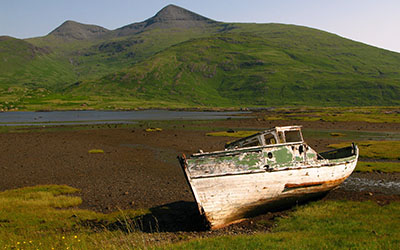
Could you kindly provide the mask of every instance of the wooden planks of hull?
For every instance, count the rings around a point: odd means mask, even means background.
[[[199,178],[189,180],[199,206],[210,223],[212,229],[219,228],[255,213],[259,210],[270,209],[275,206],[285,203],[296,202],[320,194],[324,193],[341,184],[351,173],[354,169],[356,164],[356,159],[351,162],[331,166],[315,168],[297,169],[284,171],[257,173],[253,174],[220,176],[211,178]]]

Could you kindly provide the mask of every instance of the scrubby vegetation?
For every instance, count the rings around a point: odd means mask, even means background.
[[[185,241],[183,236],[180,243],[170,244],[168,240],[160,241],[150,239],[163,239],[159,232],[148,234],[137,230],[134,223],[131,219],[147,213],[149,211],[121,211],[110,214],[102,214],[75,208],[68,208],[78,206],[82,201],[79,197],[68,195],[79,191],[67,186],[53,186],[39,186],[10,190],[0,193],[0,245],[5,249],[139,249],[150,248],[173,249],[251,249],[282,248],[300,249],[309,248],[327,248],[331,249],[344,248],[395,249],[400,243],[400,226],[398,222],[400,213],[400,205],[397,201],[385,206],[380,206],[373,202],[327,201],[320,201],[299,207],[288,215],[275,220],[274,225],[270,232],[260,232],[254,235],[225,236]],[[261,220],[256,223],[265,223]]]
[[[321,201],[303,207],[299,207],[295,212],[291,213],[288,217],[279,219],[275,227],[271,233],[262,233],[250,236],[246,235],[238,236],[226,236],[177,244],[167,247],[169,249],[266,249],[270,248],[275,249],[318,249],[322,248],[327,249],[349,248],[372,249],[391,249],[395,248],[400,244],[399,237],[399,226],[397,222],[399,220],[400,204],[396,202],[383,207],[378,207],[378,205],[372,202],[351,202],[347,201],[339,202],[325,202]]]
[[[361,141],[356,143],[359,148],[360,152],[360,157],[373,158],[377,159],[381,159],[400,160],[400,141]],[[349,141],[348,143],[331,144],[330,147],[335,148],[340,148],[349,145]]]
[[[393,173],[400,172],[400,162],[371,162],[359,161],[355,170],[355,171],[362,172],[378,172]]]

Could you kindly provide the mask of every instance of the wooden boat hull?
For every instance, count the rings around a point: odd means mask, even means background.
[[[201,214],[204,215],[210,224],[211,229],[220,228],[243,219],[289,203],[293,204],[325,193],[341,184],[353,171],[357,164],[358,152],[357,147],[353,146],[355,152],[350,156],[340,159],[316,161],[300,168],[293,168],[279,169],[271,171],[262,171],[222,175],[204,175],[192,176],[188,168],[186,159],[182,159],[181,163],[187,179],[197,203]]]

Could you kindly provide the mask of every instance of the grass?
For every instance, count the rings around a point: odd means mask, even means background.
[[[103,154],[104,152],[104,150],[100,149],[92,149],[88,151],[90,154]]]
[[[154,29],[126,37],[112,37],[101,40],[64,41],[51,36],[25,40],[8,38],[0,40],[0,75],[0,91],[7,92],[10,87],[27,88],[27,93],[20,95],[5,94],[0,100],[3,110],[74,109],[132,109],[138,107],[165,107],[169,108],[200,107],[246,107],[297,106],[301,105],[318,106],[400,105],[400,78],[397,72],[400,65],[399,54],[345,39],[333,34],[305,27],[279,24],[233,24],[221,23],[207,28],[191,29]],[[340,114],[332,118],[329,113],[322,113],[316,117],[292,116],[297,119],[347,120],[354,119],[382,122],[381,116]],[[388,114],[383,122],[399,122],[398,113]],[[279,115],[267,119],[280,119],[286,117]],[[35,91],[39,89],[46,89],[43,93]]]
[[[145,131],[148,132],[161,132],[162,130],[162,128],[156,128],[150,127],[152,128],[146,128]]]
[[[366,107],[357,107],[353,106],[353,107],[315,107],[289,108],[279,108],[273,111],[269,112],[269,114],[263,117],[266,120],[289,120],[312,121],[341,122],[358,122],[383,123],[400,123],[400,111],[398,106],[388,107],[378,107],[374,106]]]
[[[360,152],[360,157],[380,159],[400,160],[400,141],[361,141],[356,143],[359,148]],[[345,143],[334,144],[330,144],[329,147],[336,148],[340,148],[349,145],[349,142],[343,142]]]
[[[228,137],[241,138],[246,137],[252,135],[256,133],[258,133],[258,131],[235,131],[231,132],[225,131],[221,131],[219,132],[210,132],[205,134],[208,136],[213,136]]]
[[[354,60],[347,58],[342,61],[334,61],[329,59],[329,54],[347,50],[344,45],[348,43],[346,40],[306,29],[293,33],[299,27],[279,25],[259,26],[271,31],[281,31],[280,37],[276,39],[269,39],[272,34],[268,32],[252,33],[229,33],[214,35],[206,38],[194,39],[171,47],[134,65],[128,69],[119,71],[94,81],[86,81],[77,88],[73,89],[74,93],[91,90],[106,92],[121,88],[126,90],[137,98],[146,100],[161,99],[172,101],[180,100],[185,103],[199,105],[221,106],[232,105],[236,106],[243,105],[265,106],[276,105],[299,105],[307,103],[309,105],[365,105],[391,103],[395,105],[399,102],[391,98],[398,92],[397,84],[387,82],[385,78],[374,79],[373,84],[370,77],[375,74],[372,65],[364,65],[365,71],[360,71],[356,73],[352,67],[343,61]],[[350,50],[358,58],[362,58],[370,53],[374,54],[378,52],[371,48],[365,48],[358,44],[360,50]],[[282,42],[294,34],[298,36],[298,46],[282,49]],[[321,40],[328,42],[330,38],[337,45],[343,46],[334,52],[330,46],[321,46]],[[364,89],[366,85],[376,87],[382,87],[383,91],[376,92]],[[310,43],[314,43],[317,49],[305,52]],[[304,33],[308,34],[316,40],[312,41],[304,37]],[[395,67],[391,66],[389,70],[394,77]],[[372,58],[365,58],[367,62]]]
[[[339,137],[346,136],[344,135],[346,134],[337,132],[333,132],[329,134],[334,137]]]
[[[0,249],[138,249],[151,248],[174,249],[254,249],[279,248],[292,249],[327,248],[331,249],[344,248],[395,249],[400,243],[400,226],[398,222],[400,214],[400,202],[393,202],[383,207],[371,202],[333,201],[320,201],[301,206],[287,216],[275,220],[272,231],[253,235],[226,236],[186,241],[175,244],[150,242],[155,238],[163,238],[162,234],[156,233],[149,234],[137,231],[131,219],[150,212],[143,210],[126,210],[108,214],[103,214],[76,208],[81,202],[80,198],[72,195],[80,191],[67,186],[48,185],[9,190],[0,193]],[[97,227],[89,226],[82,222],[90,222],[97,223]],[[116,221],[121,226],[113,229],[107,225],[115,225]],[[255,223],[264,223],[262,220]]]
[[[128,210],[107,214],[96,213],[92,211],[74,208],[82,203],[81,197],[71,195],[80,191],[67,186],[53,185],[45,185],[9,190],[0,193],[0,246],[6,249],[91,249],[127,249],[127,245],[133,248],[136,246],[143,247],[143,237],[134,230],[133,222],[128,218],[134,218],[149,212],[146,210]],[[100,227],[96,230],[85,225],[86,221],[96,221],[103,224],[104,228]],[[119,223],[121,226],[119,231],[105,230],[108,224]],[[124,232],[131,230],[130,241],[126,243],[117,243],[126,236]]]
[[[400,132],[371,131],[359,130],[347,130],[325,129],[311,129],[303,128],[303,135],[307,142],[307,138],[320,139],[324,139],[333,140],[331,133],[339,133],[344,135],[338,136],[333,139],[340,141],[346,142],[353,141],[351,142],[360,141],[367,141],[365,140],[374,141],[380,141],[384,140],[391,141],[400,141]],[[297,123],[292,123],[295,124]]]
[[[163,249],[281,249],[358,249],[397,249],[400,243],[400,206],[400,202],[395,202],[383,207],[371,202],[329,201],[319,201],[305,206],[301,206],[287,217],[281,218],[277,221],[275,226],[270,233],[259,233],[255,235],[225,236],[207,239],[202,239],[185,242],[163,247]]]
[[[399,173],[400,171],[400,162],[372,162],[358,161],[355,171],[358,172],[375,172],[394,173]]]

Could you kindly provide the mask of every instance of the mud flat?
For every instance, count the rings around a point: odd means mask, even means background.
[[[165,123],[162,132],[146,132],[143,124],[120,125],[96,127],[88,126],[83,129],[67,129],[47,128],[39,129],[29,128],[7,133],[0,133],[0,175],[3,179],[0,183],[0,190],[4,190],[41,184],[65,184],[80,189],[83,203],[80,207],[102,212],[110,212],[120,209],[152,208],[155,212],[161,206],[168,206],[184,212],[190,217],[191,212],[195,207],[194,199],[186,182],[176,157],[183,153],[188,155],[199,150],[209,151],[223,148],[225,143],[233,138],[205,136],[206,132],[217,131],[225,128],[238,129],[263,129],[278,125],[303,125],[304,129],[330,129],[377,131],[398,131],[398,124],[382,124],[334,122],[263,121],[256,118],[248,119],[227,119],[219,121],[206,121],[188,124],[171,121]],[[341,187],[331,192],[325,199],[374,200],[383,204],[400,199],[400,175],[396,173],[391,174],[369,173],[354,173]],[[326,150],[328,144],[337,142],[337,138],[306,138],[306,141],[318,150]],[[244,231],[251,230],[251,221],[241,226]],[[88,152],[92,149],[102,149],[104,153],[93,154]],[[264,215],[272,218],[277,215]]]

